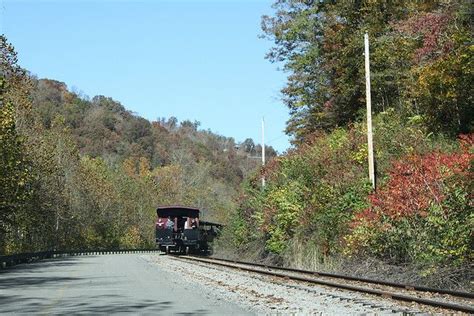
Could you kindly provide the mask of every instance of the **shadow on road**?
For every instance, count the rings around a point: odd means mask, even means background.
[[[99,261],[87,260],[97,256],[79,257],[69,257],[45,260],[27,264],[22,264],[0,271],[0,314],[10,313],[35,314],[39,313],[52,314],[98,314],[125,313],[138,314],[149,313],[187,315],[206,315],[212,311],[201,309],[197,305],[195,311],[179,299],[173,302],[168,300],[156,300],[137,297],[131,298],[127,292],[114,291],[118,288],[124,288],[129,280],[123,275],[115,273],[111,275],[102,275],[92,272],[103,266]],[[83,271],[84,265],[88,266],[87,272],[77,273],[75,271]]]
[[[64,314],[68,313],[77,314],[95,314],[130,313],[134,314],[147,312],[183,315],[205,315],[211,312],[204,309],[199,309],[189,312],[176,313],[176,309],[180,307],[175,305],[171,301],[161,301],[145,300],[130,302],[126,302],[126,297],[115,295],[102,295],[95,297],[93,301],[83,302],[84,297],[79,297],[68,299],[62,299],[60,303],[53,305],[46,303],[43,298],[37,297],[27,297],[13,295],[11,296],[0,296],[0,313],[34,313],[55,313]]]
[[[13,291],[18,290],[22,287],[40,287],[44,288],[46,286],[57,286],[58,284],[80,280],[80,278],[62,277],[25,277],[15,276],[17,277],[3,278],[5,277],[0,278],[0,289],[5,290]],[[1,295],[0,297],[0,303],[1,301]]]
[[[67,257],[50,259],[46,259],[29,263],[25,263],[17,265],[0,270],[0,277],[6,274],[9,274],[17,272],[21,272],[26,271],[30,273],[37,269],[44,269],[50,267],[63,267],[75,265],[79,263],[83,264],[87,264],[81,259],[86,257]],[[98,256],[87,256],[90,258]]]
[[[34,287],[57,286],[62,283],[77,281],[81,279],[73,277],[55,275],[52,271],[59,271],[67,267],[73,266],[79,263],[83,265],[88,263],[73,257],[68,257],[66,258],[61,258],[51,259],[17,265],[6,269],[0,270],[0,290],[5,290],[13,293],[22,289]],[[0,303],[1,303],[4,296],[0,296]]]
[[[43,298],[37,297],[30,297],[26,298],[23,296],[11,295],[13,296],[0,296],[0,312],[5,313],[48,313],[58,313],[62,314],[70,313],[74,314],[123,313],[136,313],[145,312],[164,313],[173,309],[173,303],[168,301],[155,301],[149,300],[135,301],[131,303],[126,302],[126,298],[118,295],[100,295],[96,297],[92,301],[84,302],[84,297],[79,297],[63,299],[57,304],[52,305],[45,302]],[[208,310],[198,310],[189,314],[207,314]]]

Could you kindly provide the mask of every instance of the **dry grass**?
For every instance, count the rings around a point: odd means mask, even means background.
[[[315,271],[335,272],[339,271],[342,264],[342,261],[338,258],[325,256],[320,252],[318,247],[312,247],[307,244],[302,242],[297,239],[293,239],[290,243],[286,251],[282,254],[284,266],[308,270]]]

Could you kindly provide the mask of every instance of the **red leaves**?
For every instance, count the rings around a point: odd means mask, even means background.
[[[446,197],[443,195],[443,185],[445,180],[454,175],[459,175],[472,177],[472,171],[469,170],[470,164],[474,157],[471,152],[474,142],[474,134],[464,135],[460,136],[461,152],[447,154],[447,153],[434,152],[424,155],[412,155],[405,158],[394,163],[392,169],[389,174],[390,178],[383,188],[368,197],[373,207],[364,211],[356,215],[353,222],[353,227],[362,222],[373,223],[377,221],[380,215],[384,215],[389,217],[394,220],[418,215],[423,217],[427,216],[427,211],[431,204],[441,204]]]
[[[422,46],[416,50],[414,54],[414,61],[418,62],[427,57],[428,58],[437,53],[448,53],[453,44],[449,41],[443,43],[442,36],[451,18],[450,14],[445,13],[441,14],[437,13],[425,13],[423,14],[417,15],[405,21],[397,27],[399,31],[407,35],[422,38]]]
[[[463,134],[459,136],[459,140],[461,149],[463,152],[468,153],[474,146],[474,134],[472,133],[470,134]]]

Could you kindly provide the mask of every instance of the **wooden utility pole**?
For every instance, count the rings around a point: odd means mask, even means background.
[[[263,116],[262,119],[262,155],[261,153],[262,161],[262,167],[266,166],[265,165],[265,122]],[[265,187],[265,177],[262,173],[262,188]]]
[[[374,162],[373,140],[372,123],[371,96],[370,70],[369,47],[369,42],[368,33],[366,32],[364,37],[365,49],[365,66],[366,88],[366,95],[367,117],[367,128],[368,150],[369,178],[372,184],[373,189],[376,189],[376,184]]]

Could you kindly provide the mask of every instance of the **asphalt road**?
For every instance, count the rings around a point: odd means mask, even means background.
[[[10,313],[37,314],[76,314],[119,313],[136,314],[187,315],[191,314],[204,315],[241,315],[249,313],[238,306],[217,299],[203,293],[197,293],[174,279],[173,275],[157,266],[146,261],[138,254],[113,255],[70,257],[20,265],[9,269],[0,271],[0,314]]]

